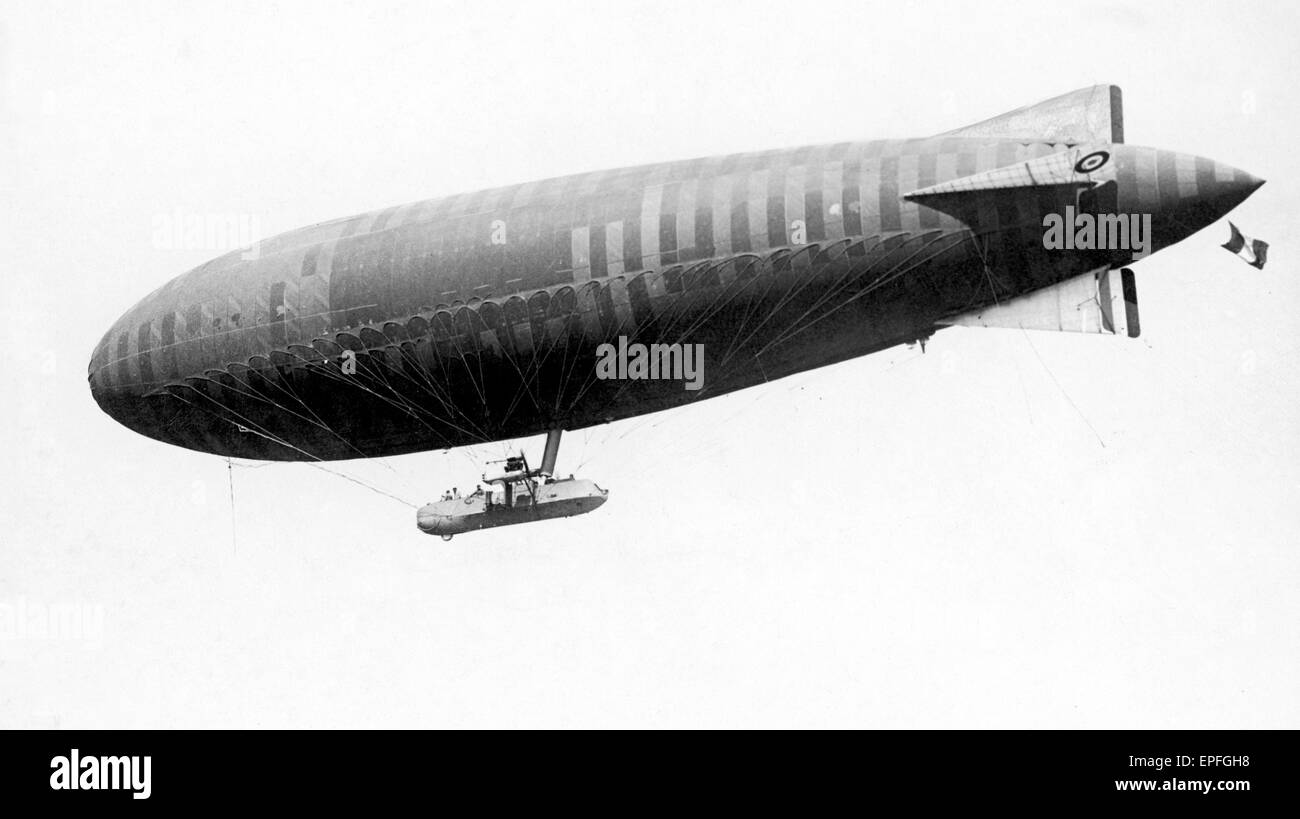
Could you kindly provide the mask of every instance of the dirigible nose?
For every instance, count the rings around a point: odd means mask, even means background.
[[[103,338],[95,349],[88,366],[88,379],[93,398],[107,414],[119,421],[130,426],[123,412],[126,402],[138,392],[138,368],[130,357],[129,346],[132,339],[128,330],[119,322]]]

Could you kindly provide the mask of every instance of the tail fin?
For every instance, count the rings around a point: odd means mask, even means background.
[[[938,136],[1008,138],[1056,142],[1100,142],[1123,143],[1123,123],[1121,89],[1114,85],[1097,85],[1067,93],[1057,97],[1015,110],[981,122],[944,133]]]
[[[1099,268],[1040,290],[1025,294],[1008,301],[949,317],[936,323],[950,325],[1122,335],[1137,339],[1141,333],[1134,273],[1129,269]]]

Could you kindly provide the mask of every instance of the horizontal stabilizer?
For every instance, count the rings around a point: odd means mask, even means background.
[[[1045,186],[1070,185],[1085,188],[1115,178],[1115,170],[1108,151],[1084,146],[1079,146],[1061,152],[971,175],[950,180],[903,194],[903,198],[910,201],[931,197],[1004,189]]]
[[[1140,332],[1135,282],[1132,270],[1125,268],[1121,270],[1099,269],[1000,304],[950,317],[937,323],[951,325],[1123,335],[1136,339]]]
[[[1121,90],[1116,85],[1095,85],[1015,110],[990,119],[945,133],[939,136],[1004,138],[1054,142],[1099,142],[1120,143],[1124,142]]]

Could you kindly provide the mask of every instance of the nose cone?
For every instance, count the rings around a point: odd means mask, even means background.
[[[104,413],[130,430],[155,440],[200,451],[240,457],[256,457],[257,451],[229,446],[227,440],[235,437],[234,424],[223,416],[220,408],[226,399],[218,392],[221,386],[210,383],[203,394],[191,388],[184,396],[177,388],[200,383],[189,374],[202,375],[201,363],[177,341],[179,312],[164,296],[154,293],[129,310],[109,329],[92,354],[88,369],[88,384],[93,398]],[[249,435],[235,439],[255,444],[267,439]]]
[[[104,336],[93,352],[88,368],[88,380],[93,399],[105,413],[128,428],[144,433],[148,424],[143,397],[145,392],[154,387],[151,369],[146,362],[142,374],[139,347],[141,338],[145,339],[146,350],[150,339],[149,330],[132,332],[129,313],[116,323]]]
[[[1240,204],[1265,182],[1261,179],[1241,169],[1203,157],[1159,149],[1125,146],[1126,150],[1121,151],[1118,172],[1121,201],[1126,212],[1151,215],[1156,248],[1170,245],[1215,222]]]
[[[305,452],[318,455],[318,449],[280,442],[288,426],[279,422],[275,405],[258,397],[249,380],[240,381],[255,353],[260,356],[255,363],[268,368],[270,334],[254,320],[267,303],[256,298],[271,289],[256,277],[259,273],[235,251],[179,276],[145,297],[117,320],[94,349],[88,368],[89,391],[101,409],[118,423],[148,438],[206,453],[272,460],[309,459]]]

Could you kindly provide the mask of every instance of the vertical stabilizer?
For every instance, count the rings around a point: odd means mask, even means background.
[[[1056,142],[1099,142],[1120,143],[1124,141],[1121,89],[1117,86],[1103,84],[1077,90],[970,125],[944,133],[939,136],[1006,138]]]

